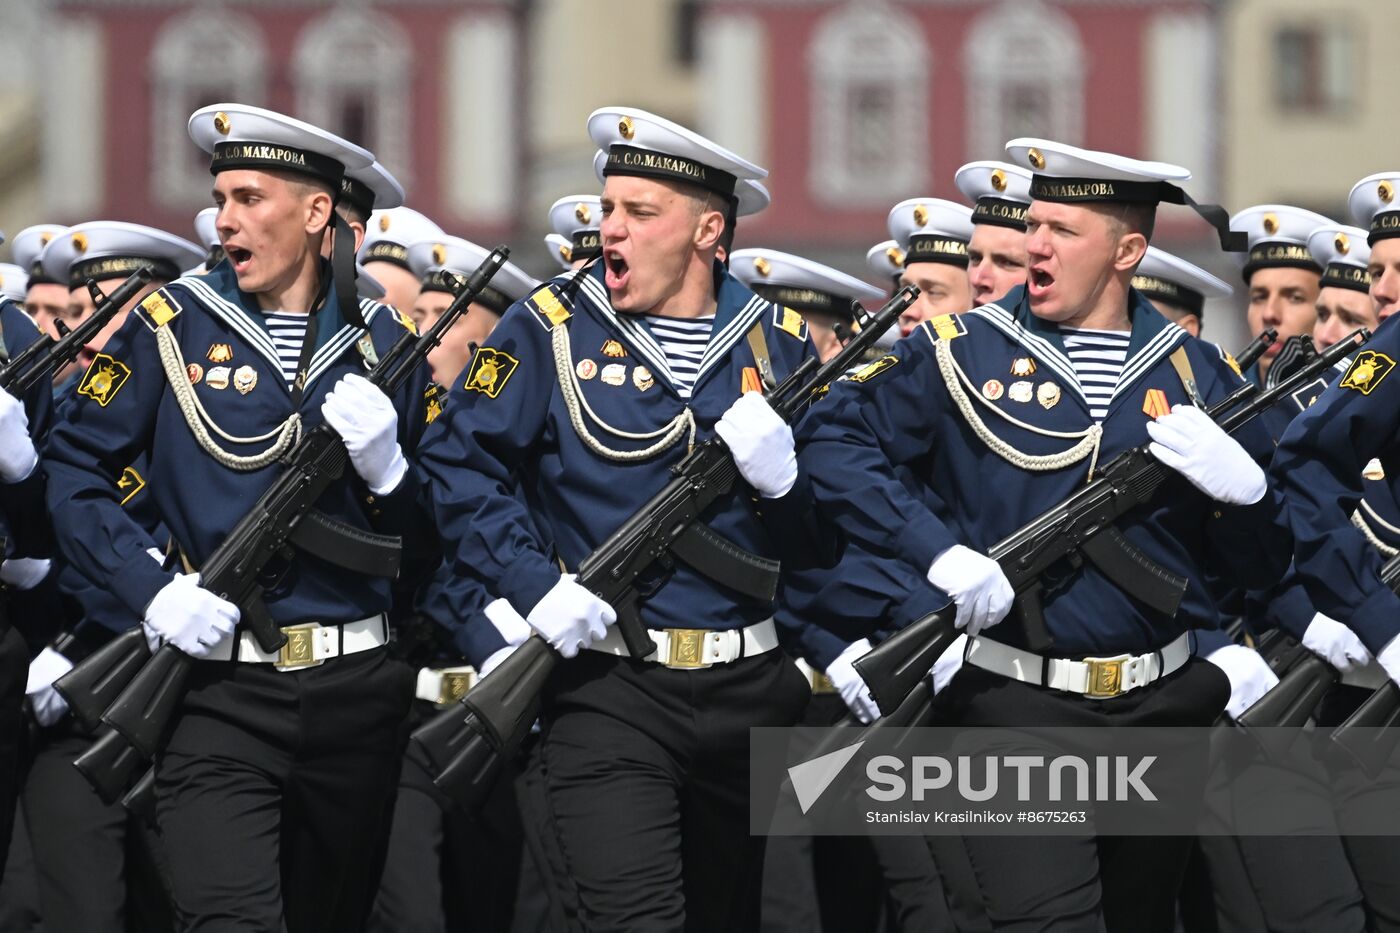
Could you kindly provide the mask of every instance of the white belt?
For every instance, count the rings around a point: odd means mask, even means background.
[[[441,669],[421,668],[418,673],[415,695],[417,699],[428,701],[441,706],[447,706],[459,700],[476,683],[477,673],[474,667],[468,665]]]
[[[1160,650],[1141,655],[1124,654],[1115,656],[1074,659],[1047,658],[997,642],[980,635],[970,638],[965,659],[968,664],[1020,681],[1098,699],[1111,698],[1148,684],[1181,668],[1190,657],[1190,633],[1184,633]]]
[[[214,648],[208,660],[236,660],[243,663],[271,663],[280,671],[296,671],[320,665],[328,659],[383,647],[388,642],[388,627],[384,614],[377,615],[341,625],[324,625],[315,622],[281,628],[288,641],[279,651],[265,652],[249,630],[240,631],[236,640],[229,639]],[[236,656],[233,648],[236,643]]]
[[[778,645],[776,630],[771,618],[739,630],[671,629],[649,630],[648,634],[656,646],[656,653],[648,659],[672,669],[701,669],[768,652]],[[604,638],[590,645],[590,650],[621,656],[630,656],[620,631],[612,625]]]

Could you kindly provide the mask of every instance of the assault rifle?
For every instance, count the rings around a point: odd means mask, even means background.
[[[1121,453],[1097,472],[1094,481],[990,548],[987,555],[998,562],[1014,590],[1031,651],[1044,652],[1050,644],[1041,607],[1042,575],[1062,559],[1077,567],[1087,560],[1118,587],[1164,615],[1175,614],[1188,582],[1152,563],[1123,537],[1114,524],[1121,516],[1150,501],[1161,486],[1177,473],[1156,460],[1145,445]],[[953,624],[955,609],[951,606],[900,631],[853,663],[884,715],[894,711],[924,677],[957,633]],[[1362,328],[1318,356],[1280,384],[1262,391],[1248,382],[1206,411],[1226,432],[1233,432],[1352,352],[1370,336]],[[1114,668],[1105,668],[1103,690],[1117,689]]]
[[[259,575],[274,558],[285,555],[293,544],[356,572],[392,577],[398,573],[400,539],[366,532],[312,510],[324,491],[343,475],[349,459],[344,443],[332,428],[323,423],[305,436],[287,457],[287,467],[200,568],[201,586],[240,607],[241,623],[251,630],[264,651],[279,651],[289,641],[264,606]],[[98,652],[54,684],[75,709],[107,708],[100,718],[130,743],[144,758],[155,757],[182,698],[194,660],[168,643],[143,662],[144,637],[114,640],[111,652]],[[390,396],[397,391],[442,339],[505,261],[509,251],[503,246],[494,250],[456,293],[453,302],[421,337],[407,331],[376,364],[367,379]],[[126,683],[119,674],[140,668]]]
[[[1235,357],[1236,363],[1242,372],[1252,367],[1277,338],[1277,331],[1272,328],[1267,328],[1253,340]]]
[[[702,443],[671,469],[675,476],[579,565],[577,582],[615,608],[618,627],[633,658],[645,658],[656,650],[640,617],[642,597],[638,579],[654,570],[669,571],[677,559],[753,598],[771,601],[776,594],[777,564],[745,553],[707,529],[698,519],[712,503],[730,494],[740,481],[739,471],[726,445],[717,435]],[[479,804],[504,759],[513,754],[538,715],[540,692],[561,658],[540,635],[533,635],[463,697],[459,706],[444,711],[413,734],[413,741],[436,775],[434,783],[470,811]],[[918,290],[908,286],[897,292],[833,358],[821,364],[809,357],[765,396],[775,413],[791,422],[817,392],[849,369],[917,298]]]
[[[10,361],[0,372],[0,388],[19,399],[40,380],[51,377],[54,371],[76,359],[80,352],[150,281],[152,274],[149,268],[144,267],[135,271],[109,295],[104,295],[93,279],[87,279],[86,286],[95,304],[94,311],[76,327],[68,330],[57,340],[46,334],[32,343]]]

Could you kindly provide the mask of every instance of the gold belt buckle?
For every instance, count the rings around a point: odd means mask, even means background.
[[[1089,674],[1086,695],[1095,698],[1113,697],[1123,693],[1123,666],[1130,658],[1129,654],[1113,658],[1087,658],[1083,660],[1089,665]]]
[[[476,675],[475,670],[464,670],[448,671],[441,671],[441,682],[436,704],[441,705],[450,705],[460,700],[475,683]]]
[[[697,669],[707,666],[703,663],[703,647],[704,639],[709,632],[705,630],[689,629],[665,629],[669,636],[669,650],[666,666],[670,668]]]
[[[837,692],[836,688],[832,680],[824,673],[819,671],[813,670],[810,677],[810,683],[812,694],[832,694]]]
[[[278,657],[273,666],[279,670],[316,666],[324,662],[315,658],[314,644],[315,632],[321,627],[315,623],[303,625],[286,627],[281,630],[287,638],[287,642],[279,649]]]

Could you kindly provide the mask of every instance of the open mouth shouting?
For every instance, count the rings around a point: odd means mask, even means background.
[[[247,271],[253,257],[252,251],[232,243],[226,243],[225,248],[226,254],[236,274],[241,275]]]
[[[614,249],[604,249],[603,258],[605,266],[605,283],[609,290],[622,289],[630,278],[630,270],[627,262],[620,252]]]
[[[1036,299],[1044,298],[1053,286],[1055,280],[1053,275],[1042,266],[1032,266],[1029,271],[1028,280],[1028,290],[1031,298]]]

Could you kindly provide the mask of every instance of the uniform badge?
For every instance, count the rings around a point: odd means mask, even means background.
[[[1169,413],[1170,406],[1163,390],[1153,388],[1146,392],[1142,408],[1144,414],[1149,418],[1154,420]]]
[[[445,393],[443,387],[435,382],[429,382],[424,392],[425,410],[425,424],[432,424],[442,413],[444,409]]]
[[[614,386],[620,386],[624,384],[626,380],[626,368],[624,364],[608,364],[601,369],[601,381],[606,384]]]
[[[482,392],[492,399],[497,398],[519,365],[519,360],[495,348],[483,347],[477,350],[473,357],[463,386],[464,390]]]
[[[1004,393],[1004,386],[1000,381],[993,379],[985,381],[981,390],[983,397],[990,401],[994,401],[1000,398]]]
[[[1379,459],[1373,458],[1366,466],[1363,470],[1363,478],[1373,481],[1380,481],[1385,479],[1385,473],[1384,468]]]
[[[801,314],[785,305],[781,310],[782,316],[779,325],[780,329],[799,339],[805,339],[805,321]]]
[[[98,353],[86,372],[77,391],[79,395],[86,396],[94,400],[102,407],[106,407],[118,391],[125,385],[131,374],[130,367],[106,354]]]
[[[179,304],[159,290],[147,296],[138,307],[138,315],[153,332],[166,325],[182,310]]]
[[[620,342],[614,339],[608,339],[602,346],[601,351],[602,355],[612,358],[621,358],[627,356],[627,352]]]
[[[145,487],[146,483],[134,467],[128,466],[117,480],[117,488],[123,495],[119,503],[124,506]]]
[[[531,307],[547,331],[567,321],[571,317],[571,313],[565,308],[551,288],[546,286],[539,289],[527,299],[527,305]]]
[[[598,374],[598,366],[592,359],[585,359],[579,361],[576,367],[576,373],[579,379],[585,381],[593,379]]]
[[[1054,407],[1060,399],[1061,395],[1061,389],[1056,383],[1050,382],[1043,382],[1038,386],[1036,394],[1038,402],[1047,410]]]
[[[633,369],[632,378],[634,386],[640,391],[645,391],[654,385],[654,379],[649,370],[644,366],[638,366]]]
[[[1291,397],[1301,412],[1311,406],[1327,387],[1326,379],[1319,378],[1313,382],[1294,392]]]
[[[1231,353],[1222,349],[1221,353],[1225,362],[1237,376],[1243,377],[1243,374],[1238,363]]]
[[[216,390],[222,390],[227,388],[230,380],[231,372],[230,367],[224,366],[217,366],[209,369],[206,375],[205,384],[210,388]]]
[[[1011,384],[1007,391],[1008,397],[1013,401],[1020,403],[1028,403],[1032,400],[1034,393],[1033,384],[1029,381],[1021,380]]]
[[[943,340],[951,340],[967,333],[966,325],[958,315],[946,314],[931,318],[928,322],[937,338]]]
[[[1340,382],[1341,387],[1359,391],[1364,395],[1369,395],[1395,367],[1395,361],[1387,355],[1371,350],[1364,350],[1357,355]]]
[[[899,356],[887,355],[878,360],[868,364],[842,378],[855,382],[862,383],[891,368],[899,363]]]
[[[1012,375],[1019,377],[1028,377],[1034,374],[1037,368],[1034,360],[1028,357],[1017,357],[1012,362],[1010,371]]]
[[[233,356],[233,352],[230,344],[224,343],[216,343],[211,345],[207,353],[207,358],[209,361],[217,364],[231,361]]]
[[[750,392],[762,392],[762,385],[758,371],[755,367],[744,367],[741,376],[741,384],[740,389],[741,395]]]
[[[203,377],[204,373],[203,367],[197,363],[189,363],[186,368],[187,376],[191,385],[197,385]]]
[[[256,370],[248,365],[243,365],[237,369],[233,376],[233,383],[236,390],[241,394],[246,395],[254,389],[257,383],[258,376]]]

